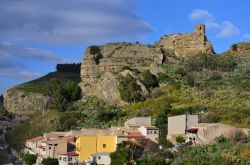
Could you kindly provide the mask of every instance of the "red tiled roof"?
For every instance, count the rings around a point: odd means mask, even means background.
[[[127,137],[130,138],[145,138],[145,136],[143,136],[141,132],[135,131],[131,131],[130,133],[129,131]]]
[[[75,152],[73,150],[72,152],[68,152],[64,154],[58,154],[58,155],[71,156],[78,156],[80,155]]]

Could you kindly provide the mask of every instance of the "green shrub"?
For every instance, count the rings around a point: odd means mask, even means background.
[[[90,46],[90,54],[94,56],[94,60],[97,65],[99,64],[101,58],[103,58],[103,54],[102,56],[101,51],[99,47],[94,45],[95,46]]]
[[[46,159],[43,159],[41,163],[43,164],[41,165],[59,165],[59,163],[57,159],[48,158],[44,158]]]
[[[178,74],[182,76],[185,76],[186,75],[186,71],[183,69],[185,68],[179,67],[175,70],[175,72],[173,73]]]
[[[176,138],[176,142],[180,144],[185,143],[185,138],[181,136],[177,136]]]
[[[168,82],[170,78],[167,74],[163,73],[158,73],[157,76],[159,84],[160,83],[164,83]]]
[[[143,82],[146,86],[148,88],[154,88],[159,86],[158,81],[156,76],[152,74],[149,70],[147,70],[141,73],[141,74],[143,81]]]
[[[22,157],[23,162],[25,162],[25,164],[30,165],[32,165],[36,163],[37,156],[32,154],[24,154]]]
[[[131,75],[127,75],[126,77],[122,77],[120,78],[119,91],[121,99],[125,101],[130,103],[134,102],[143,101],[145,100],[145,98],[142,93],[142,91],[140,87],[136,82],[136,78],[135,80]]]
[[[98,46],[92,45],[94,46],[90,46],[90,54],[94,55],[100,53],[100,48]]]

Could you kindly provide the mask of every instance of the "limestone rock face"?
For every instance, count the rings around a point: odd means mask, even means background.
[[[176,56],[188,56],[193,55],[198,53],[213,54],[214,54],[214,51],[212,45],[208,40],[205,34],[205,25],[197,25],[196,27],[195,25],[194,31],[193,33],[181,34],[174,34],[165,36],[160,39],[155,45],[162,46],[167,49],[173,50],[174,51]]]
[[[49,102],[51,101],[50,97],[44,96],[43,94],[35,93],[26,93],[22,91],[12,90],[14,89],[10,89],[6,91],[4,95],[4,104],[8,111],[13,113],[16,114],[32,114],[37,111],[44,111],[48,109]]]
[[[241,43],[233,44],[230,48],[230,50],[226,53],[233,55],[246,57],[250,57],[250,43],[244,42],[245,43]]]
[[[123,71],[126,66],[132,69],[136,69],[142,71],[149,69],[152,73],[156,73],[161,71],[160,66],[163,61],[163,55],[161,51],[160,47],[155,47],[138,44],[122,43],[111,43],[100,47],[100,53],[102,54],[102,58],[100,59],[99,64],[96,64],[94,60],[94,56],[90,54],[90,48],[87,49],[82,62],[81,71],[81,77],[82,81],[80,85],[81,85],[83,96],[89,95],[92,96],[96,96],[112,104],[120,105],[125,103],[121,101],[118,89],[119,82],[116,75]]]

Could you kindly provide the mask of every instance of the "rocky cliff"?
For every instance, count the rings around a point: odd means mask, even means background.
[[[16,114],[31,114],[38,111],[44,111],[48,109],[49,101],[50,103],[50,98],[39,93],[28,93],[23,91],[19,91],[14,89],[8,89],[4,95],[4,104],[8,111],[13,113]]]
[[[135,69],[139,71],[143,71],[149,69],[152,73],[156,73],[161,70],[159,66],[163,61],[163,55],[161,50],[159,47],[147,46],[139,44],[123,43],[111,43],[104,46],[99,46],[101,57],[97,64],[95,60],[94,54],[91,54],[91,48],[87,49],[82,62],[81,73],[82,83],[81,81],[81,86],[84,96],[89,95],[96,96],[112,104],[123,104],[120,98],[118,90],[118,86],[119,82],[117,79],[117,74],[121,72],[127,68]]]
[[[149,69],[151,73],[156,74],[161,71],[161,66],[164,61],[166,57],[164,50],[174,51],[176,56],[187,56],[192,55],[199,53],[214,54],[212,46],[208,40],[205,34],[205,25],[200,25],[195,27],[194,33],[186,34],[176,34],[164,37],[154,45],[144,45],[137,43],[132,44],[130,43],[111,43],[103,46],[95,47],[96,51],[92,51],[93,47],[89,47],[84,54],[84,58],[82,62],[81,71],[81,77],[82,81],[80,85],[84,96],[96,96],[110,103],[120,105],[125,103],[121,101],[118,89],[119,81],[116,76],[123,71],[128,67],[132,69],[135,69],[141,72]],[[138,86],[140,84],[143,84],[139,82],[140,78],[136,77]]]

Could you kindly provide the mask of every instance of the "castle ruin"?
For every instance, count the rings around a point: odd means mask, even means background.
[[[177,56],[188,56],[193,55],[198,53],[213,54],[214,54],[213,48],[211,43],[208,40],[205,33],[205,25],[201,24],[202,25],[196,25],[193,33],[181,34],[180,33],[176,34],[168,35],[161,38],[156,44],[159,46],[161,46],[167,49],[173,50]]]

